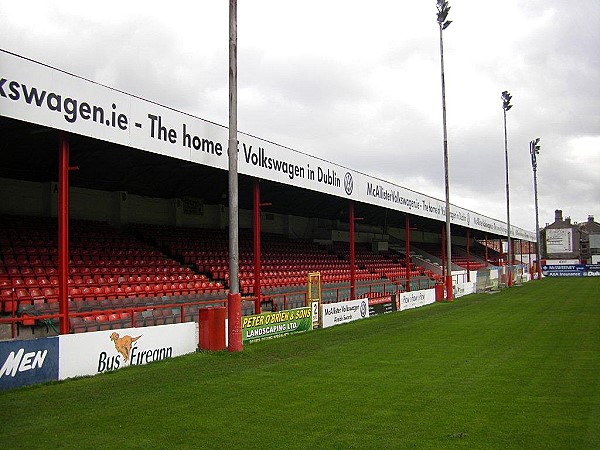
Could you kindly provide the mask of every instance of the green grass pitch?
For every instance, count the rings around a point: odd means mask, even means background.
[[[585,449],[600,448],[600,278],[537,280],[496,294],[475,294],[447,303],[373,318],[324,330],[247,345],[241,354],[199,352],[176,359],[123,369],[109,374],[25,388],[0,393],[0,445],[4,448],[204,448],[208,449],[323,448],[329,449],[370,448]]]

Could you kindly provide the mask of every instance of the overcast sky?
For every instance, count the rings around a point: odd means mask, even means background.
[[[444,196],[439,31],[436,19],[436,0],[302,0],[240,0],[238,7],[238,126],[239,130],[384,179],[443,200]],[[450,0],[452,24],[444,32],[451,203],[506,222],[506,194],[501,91],[511,92],[513,107],[507,114],[510,183],[511,225],[535,231],[533,181],[528,141],[540,136],[542,149],[538,159],[538,184],[541,227],[554,219],[554,209],[560,209],[575,222],[584,222],[590,214],[600,223],[600,0]],[[0,47],[115,88],[226,125],[228,121],[228,6],[227,0],[115,2],[0,0]]]

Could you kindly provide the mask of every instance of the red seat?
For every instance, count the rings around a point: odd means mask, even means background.
[[[158,284],[153,285],[153,295],[156,296],[160,296],[166,294],[166,292],[162,283],[158,283]]]
[[[145,289],[145,285],[137,285],[134,287],[135,295],[138,297],[146,297]]]
[[[37,282],[39,287],[41,288],[50,286],[50,281],[44,276],[36,278],[36,280]]]
[[[80,317],[71,317],[69,321],[70,323],[70,328],[73,333],[78,333],[85,332],[86,330],[86,325],[84,320]]]
[[[34,326],[36,321],[34,317],[26,314],[24,314],[20,317],[22,317],[22,325],[25,326]]]
[[[79,288],[73,287],[71,288],[69,288],[69,298],[76,301],[81,301],[83,298],[83,294]]]
[[[4,311],[7,312],[11,312],[13,309],[12,302],[14,298],[13,295],[13,290],[11,289],[2,289],[0,292],[0,300],[2,304],[1,306]]]
[[[192,282],[190,281],[186,283],[186,289],[190,294],[194,294],[198,292],[195,287],[195,284]]]
[[[179,283],[178,286],[178,288],[181,293],[181,295],[187,295],[189,294],[189,290],[186,283]]]
[[[131,318],[131,313],[127,312],[124,312],[120,313],[120,318],[123,320],[130,320]]]
[[[44,302],[45,298],[42,292],[39,288],[29,288],[29,293],[34,303],[34,304],[40,302]]]
[[[93,289],[93,293],[96,299],[98,300],[102,300],[106,298],[105,296],[103,287],[96,287],[94,288]]]
[[[32,298],[27,289],[25,288],[17,288],[15,291],[16,296],[18,305],[20,306],[23,304],[32,304]]]
[[[42,289],[42,293],[48,303],[52,303],[58,301],[58,290],[51,287],[46,287]]]
[[[83,287],[85,288],[81,288],[81,292],[83,300],[94,300],[96,299],[92,288],[88,287]]]
[[[34,276],[39,277],[44,277],[46,276],[46,272],[44,268],[44,267],[39,266],[41,267],[35,267],[33,268]]]
[[[86,331],[94,331],[98,330],[98,325],[96,321],[96,317],[94,316],[84,316],[83,319],[86,329]]]

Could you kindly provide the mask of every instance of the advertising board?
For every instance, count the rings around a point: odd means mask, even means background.
[[[242,316],[242,342],[247,343],[278,337],[300,332],[308,331],[313,329],[312,306],[311,306],[276,312],[267,312],[254,315]]]
[[[600,264],[592,264],[588,265],[578,264],[573,264],[551,265],[546,264],[542,266],[542,275],[548,277],[591,277],[600,276]]]
[[[364,298],[349,301],[325,304],[322,305],[322,312],[323,328],[325,328],[369,317],[368,299]]]
[[[141,365],[194,352],[198,347],[198,330],[196,321],[177,324],[91,332],[60,336],[59,357],[59,379],[91,375],[115,370],[132,365]]]
[[[390,313],[395,311],[395,303],[393,300],[392,296],[386,296],[381,298],[369,299],[369,317],[381,314],[385,314]]]
[[[399,297],[400,311],[419,307],[434,303],[435,301],[435,289],[426,289],[424,290],[405,292],[401,293]]]
[[[0,342],[0,390],[9,389],[49,381],[58,380],[59,370],[59,337],[49,337],[37,339]]]
[[[454,298],[458,298],[475,292],[475,282],[466,282],[462,283],[457,283],[453,284],[453,296]]]
[[[546,250],[547,254],[552,254],[569,253],[573,252],[573,245],[572,228],[562,228],[560,229],[546,229]]]

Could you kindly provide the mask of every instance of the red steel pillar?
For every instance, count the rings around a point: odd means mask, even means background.
[[[447,270],[444,271],[444,277],[446,296],[445,301],[453,301],[453,296],[452,279],[451,268],[449,274]],[[446,230],[445,225],[442,231],[442,264],[445,270],[446,264],[446,259],[449,255],[446,255]]]
[[[253,210],[254,214],[253,221],[254,258],[254,286],[255,308],[255,314],[259,314],[261,310],[261,294],[260,290],[261,282],[260,278],[261,268],[261,257],[260,234],[260,188],[258,179],[255,179],[253,193],[253,204],[254,202]]]
[[[69,178],[68,174],[69,170],[69,144],[68,135],[64,132],[60,132],[59,170],[58,179],[58,255],[59,259],[58,263],[59,287],[60,334],[68,334],[70,330],[69,323],[68,284],[69,259],[68,226],[68,200]]]
[[[501,273],[501,283],[505,283],[507,278],[506,278],[505,269],[506,262],[504,261],[503,250],[503,242],[501,238],[499,240],[498,239],[500,251],[499,249],[499,265]],[[505,279],[503,281],[502,278],[502,274],[504,274],[505,275]],[[500,260],[501,258],[502,260],[501,262]]]
[[[532,271],[531,250],[531,245],[530,241],[527,241],[527,248],[528,256],[527,261],[528,261],[527,265],[528,269],[528,273],[533,274],[531,273]]]
[[[488,246],[487,233],[485,233],[485,265],[487,268],[488,264]]]
[[[536,265],[538,277],[537,279],[540,280],[542,279],[541,259],[540,243],[536,241],[535,249],[536,247]]]
[[[508,239],[507,242],[507,248],[508,254],[507,258],[508,268],[508,280],[507,278],[508,287],[511,287],[513,285],[512,272],[512,268],[514,261],[514,245],[512,245],[514,241],[515,240]]]
[[[349,206],[349,234],[350,256],[350,298],[351,300],[355,299],[355,284],[356,280],[355,265],[355,226],[354,205],[352,201],[350,201]]]
[[[527,241],[527,271],[530,275],[531,273],[531,242]]]
[[[523,240],[521,239],[519,240],[520,258],[520,263],[523,264]]]
[[[467,282],[470,282],[470,229],[467,229],[467,242],[466,246],[467,260]]]
[[[406,292],[410,292],[410,271],[411,267],[410,252],[410,223],[409,216],[407,213],[405,216],[405,225],[406,229],[405,236],[406,246],[405,244],[406,258],[406,267],[407,265],[406,272]]]
[[[445,228],[446,227],[442,228],[441,236],[442,252],[441,250],[442,268],[442,276],[445,283],[446,277],[446,266],[445,261],[446,257],[445,252],[446,252],[445,237]]]

